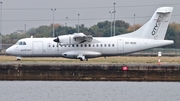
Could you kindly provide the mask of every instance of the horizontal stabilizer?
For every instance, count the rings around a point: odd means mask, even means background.
[[[158,11],[155,11],[159,14],[168,14],[172,12],[172,9],[170,9],[167,7],[163,7],[156,10]]]

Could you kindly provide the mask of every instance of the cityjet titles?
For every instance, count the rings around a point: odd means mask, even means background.
[[[21,49],[21,51],[31,51],[31,49]]]
[[[151,34],[154,35],[157,33],[158,29],[163,18],[163,15],[159,15],[159,16],[157,20],[155,25]]]

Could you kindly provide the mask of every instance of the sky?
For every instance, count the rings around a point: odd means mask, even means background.
[[[76,24],[78,24],[78,14],[80,14],[79,17],[79,24],[83,24],[87,27],[93,26],[94,25],[101,21],[103,21],[107,20],[111,21],[111,13],[110,15],[109,11],[114,11],[114,3],[116,3],[115,6],[115,18],[117,20],[123,20],[128,23],[132,25],[135,23],[136,24],[143,24],[147,22],[151,17],[155,11],[158,7],[167,6],[169,6],[174,7],[173,16],[172,14],[171,22],[175,22],[180,23],[180,12],[178,11],[180,8],[180,1],[178,0],[0,0],[3,2],[0,6],[2,13],[1,17],[0,15],[0,20],[2,16],[2,22],[0,26],[2,25],[2,33],[3,35],[12,33],[13,32],[19,30],[28,30],[32,28],[36,28],[42,25],[49,25],[53,23],[53,11],[50,9],[56,9],[54,12],[54,23],[59,23],[57,24],[65,25],[66,22],[68,27],[69,26],[75,27]],[[112,15],[113,18],[114,16],[114,15]]]

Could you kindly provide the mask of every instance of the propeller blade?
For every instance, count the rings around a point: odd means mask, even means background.
[[[79,43],[83,43],[87,41],[85,40],[84,40]]]
[[[58,36],[57,38],[52,41],[59,43],[60,42]]]

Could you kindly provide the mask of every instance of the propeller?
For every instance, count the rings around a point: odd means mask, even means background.
[[[55,35],[56,39],[52,40],[57,43],[57,48],[59,45],[58,44],[60,41],[57,35],[56,36],[56,32]]]
[[[52,41],[59,43],[60,41],[58,37]]]
[[[84,40],[79,43],[83,43],[87,41],[85,40]]]

